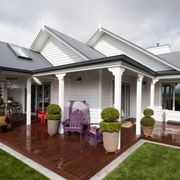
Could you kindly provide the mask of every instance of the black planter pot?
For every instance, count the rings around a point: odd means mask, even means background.
[[[7,125],[3,126],[0,126],[0,133],[3,133],[7,131]]]

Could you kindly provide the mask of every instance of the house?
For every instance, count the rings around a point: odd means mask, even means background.
[[[180,52],[171,52],[169,45],[159,45],[146,50],[122,38],[101,27],[90,39],[86,44],[83,43],[49,27],[45,26],[43,27],[34,41],[30,49],[23,48],[13,44],[0,42],[0,77],[1,93],[7,103],[9,96],[22,104],[23,112],[26,113],[26,119],[27,125],[31,124],[31,113],[34,113],[36,109],[44,108],[50,103],[58,103],[63,111],[65,101],[75,100],[76,101],[86,101],[90,110],[90,116],[91,122],[100,122],[100,113],[104,107],[113,106],[121,111],[122,118],[132,117],[136,117],[136,134],[140,135],[140,121],[143,109],[150,107],[154,109],[155,113],[154,118],[159,121],[170,120],[179,120],[180,114]],[[59,133],[64,133],[61,128]]]

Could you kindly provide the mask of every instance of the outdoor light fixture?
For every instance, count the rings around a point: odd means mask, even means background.
[[[38,85],[42,85],[41,81],[36,77],[33,77],[33,79]]]
[[[81,82],[82,80],[83,79],[79,76],[80,77],[77,77],[75,81],[77,82]]]

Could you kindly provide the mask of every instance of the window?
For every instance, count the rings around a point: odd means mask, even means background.
[[[180,83],[166,83],[162,85],[162,108],[165,109],[171,110],[180,111]]]
[[[31,60],[30,56],[28,54],[25,49],[16,45],[12,44],[8,44],[11,49],[18,57],[27,59]]]

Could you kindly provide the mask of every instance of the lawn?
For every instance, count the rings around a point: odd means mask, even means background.
[[[140,147],[133,153],[127,158],[114,170],[107,176],[103,179],[107,180],[111,179],[126,180],[144,180],[148,179],[159,180],[179,180],[180,178],[180,149],[177,149],[163,146],[149,143],[145,143]]]
[[[47,178],[35,170],[31,168],[22,162],[4,151],[0,149],[0,179],[5,180],[17,179],[22,180],[20,179],[29,180],[45,180],[49,178]]]

